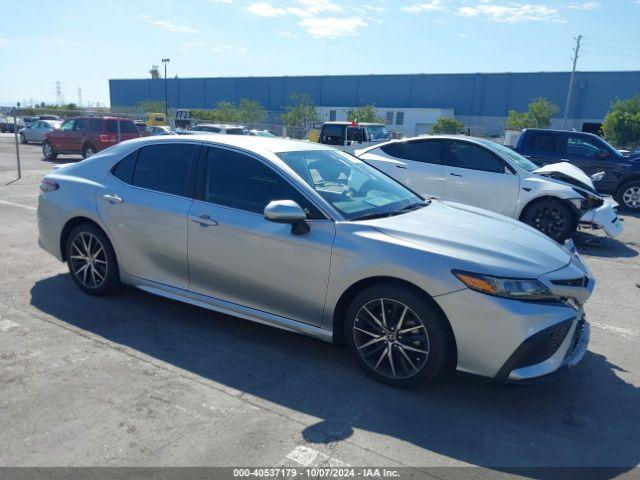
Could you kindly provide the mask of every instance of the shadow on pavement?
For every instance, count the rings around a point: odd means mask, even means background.
[[[69,324],[229,387],[245,392],[286,408],[323,419],[303,429],[302,436],[309,443],[327,443],[351,437],[355,429],[400,440],[382,445],[389,458],[402,458],[410,464],[420,464],[421,454],[415,447],[501,472],[516,472],[518,467],[552,467],[597,466],[620,467],[599,477],[609,478],[628,470],[640,462],[640,434],[640,390],[618,377],[620,368],[601,355],[589,352],[577,368],[556,381],[527,387],[507,387],[455,375],[433,386],[415,390],[397,390],[375,382],[360,371],[346,349],[287,332],[182,304],[131,289],[109,298],[88,297],[77,289],[68,275],[59,275],[36,282],[31,291],[31,304],[39,310]],[[544,470],[533,469],[525,474],[532,478],[551,478]]]

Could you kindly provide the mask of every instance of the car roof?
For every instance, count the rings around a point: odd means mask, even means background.
[[[436,135],[426,134],[417,136],[398,139],[394,139],[384,142],[375,144],[359,150],[358,149],[359,155],[363,154],[380,147],[391,144],[420,140],[454,140],[465,141],[481,145],[486,145],[485,142],[493,140],[470,136],[450,134],[440,134]]]
[[[593,136],[597,137],[598,136],[594,134],[589,132],[582,132],[570,130],[553,129],[537,128],[527,128],[522,131],[545,132],[557,133],[570,134],[579,134]]]
[[[209,123],[200,123],[195,126],[198,127],[203,126],[208,127],[225,128],[244,128],[243,126],[234,124],[229,124]]]
[[[247,135],[211,135],[195,134],[182,137],[178,136],[158,137],[144,137],[126,141],[127,144],[139,146],[159,142],[182,142],[187,143],[200,142],[205,144],[227,146],[246,150],[261,154],[267,153],[274,153],[296,151],[327,150],[336,150],[333,148],[319,143],[297,140],[293,140],[276,137],[266,137]]]

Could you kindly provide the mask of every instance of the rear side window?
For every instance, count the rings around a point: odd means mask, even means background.
[[[139,133],[133,121],[129,120],[120,120],[120,132],[124,134],[125,133],[132,133],[139,134]],[[117,125],[116,120],[106,120],[106,128],[107,132],[112,133],[117,133]]]
[[[343,145],[344,141],[343,127],[340,125],[326,125],[322,127],[321,138],[321,143],[331,145]]]
[[[525,148],[529,151],[551,152],[555,152],[559,149],[557,147],[558,141],[558,135],[551,132],[531,132]]]
[[[170,194],[182,196],[186,195],[188,177],[190,165],[196,146],[192,144],[160,144],[143,147],[139,152],[133,175],[132,184],[139,187]]]
[[[98,119],[91,119],[90,122],[90,127],[91,131],[97,132],[101,131],[102,124],[102,120]]]
[[[74,126],[74,130],[79,131],[84,131],[88,130],[89,122],[85,119],[77,119]]]
[[[112,172],[113,175],[122,181],[126,183],[131,184],[132,182],[135,165],[138,153],[138,149],[125,157],[113,167]]]
[[[313,219],[324,218],[322,214],[300,193],[287,181],[273,170],[256,159],[246,155],[228,150],[210,147],[208,151],[205,169],[202,197],[204,201],[241,210],[262,214],[268,203],[274,200],[292,200],[298,203],[307,213],[307,218]]]
[[[447,164],[454,167],[490,172],[497,173],[505,173],[505,165],[503,161],[486,149],[477,145],[471,143],[455,141],[450,141],[448,144],[448,153]]]
[[[431,141],[409,141],[393,143],[379,147],[386,154],[396,158],[427,163],[438,164],[442,163],[442,142],[433,140]]]

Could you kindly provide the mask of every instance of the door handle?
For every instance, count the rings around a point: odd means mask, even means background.
[[[453,176],[458,177],[462,177],[462,175],[451,172],[450,171],[450,175]]]
[[[190,219],[193,222],[198,224],[203,227],[216,226],[218,225],[218,222],[210,217],[211,216],[204,214],[206,215],[195,216],[191,216]]]
[[[116,194],[111,195],[107,194],[105,194],[102,198],[112,204],[121,204],[124,202],[122,198]]]
[[[396,164],[396,167],[399,168],[403,169],[407,169],[407,166],[402,164]]]

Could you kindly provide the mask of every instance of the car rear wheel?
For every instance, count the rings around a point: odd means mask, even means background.
[[[570,207],[559,200],[553,199],[543,199],[535,202],[527,208],[521,220],[525,223],[540,231],[559,243],[562,243],[574,233],[577,227],[577,222],[574,214]]]
[[[66,258],[71,275],[78,286],[85,292],[92,295],[101,296],[112,293],[120,287],[119,273],[115,253],[110,242],[102,230],[91,224],[83,224],[74,228],[68,237],[66,247]]]
[[[97,152],[96,151],[95,147],[91,144],[86,144],[83,148],[82,152],[83,158],[87,158],[95,154]]]
[[[44,141],[43,144],[43,155],[46,161],[55,161],[57,157],[57,153],[54,148],[52,144],[48,141]]]
[[[411,387],[431,382],[445,369],[447,358],[451,351],[452,343],[442,314],[423,295],[409,289],[390,284],[380,284],[366,289],[354,298],[347,309],[344,333],[347,345],[358,363],[368,374],[380,381],[396,387]]]
[[[626,209],[633,211],[640,211],[640,181],[631,181],[622,185],[619,190],[617,195],[617,199],[618,203]]]

